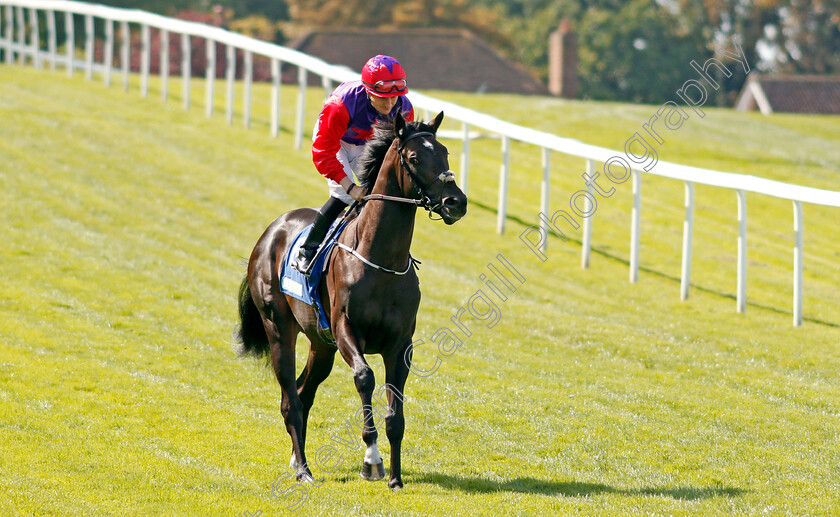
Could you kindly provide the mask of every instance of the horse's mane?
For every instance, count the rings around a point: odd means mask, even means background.
[[[387,152],[396,136],[393,121],[378,121],[374,128],[374,136],[366,144],[362,155],[359,160],[360,166],[356,174],[362,186],[366,188],[372,188],[377,178]],[[419,131],[435,132],[434,126],[419,122],[407,122],[406,127],[406,135]]]

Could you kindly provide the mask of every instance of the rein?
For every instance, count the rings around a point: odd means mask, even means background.
[[[373,200],[392,201],[406,203],[421,206],[424,201],[420,199],[410,198],[406,198],[391,196],[380,194],[371,194],[363,197],[363,201]]]

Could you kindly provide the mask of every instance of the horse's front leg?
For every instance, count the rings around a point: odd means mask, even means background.
[[[384,357],[386,372],[386,384],[388,407],[386,418],[386,432],[391,448],[389,487],[396,491],[403,487],[401,476],[401,443],[404,435],[405,423],[403,411],[403,402],[404,398],[403,391],[409,373],[410,357],[406,357],[406,352],[412,343],[408,343],[402,347],[396,347],[396,350]]]
[[[365,479],[374,481],[384,478],[385,474],[383,462],[377,447],[378,434],[374,421],[372,403],[372,398],[375,385],[374,373],[366,361],[359,342],[346,320],[342,318],[336,328],[336,338],[339,351],[344,359],[353,371],[355,385],[362,403],[363,440],[366,445],[366,450],[361,475]]]

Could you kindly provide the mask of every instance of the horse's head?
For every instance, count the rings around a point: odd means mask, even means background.
[[[394,124],[394,128],[398,143],[399,158],[402,170],[409,178],[414,190],[414,197],[419,198],[425,208],[441,216],[446,224],[453,224],[465,215],[467,207],[467,197],[455,182],[455,177],[449,166],[447,148],[436,139],[436,133],[443,119],[443,112],[440,112],[431,124],[431,131],[423,130],[407,125],[401,114],[397,114]]]

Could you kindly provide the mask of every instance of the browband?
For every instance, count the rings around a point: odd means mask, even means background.
[[[409,141],[416,138],[423,137],[435,137],[436,135],[430,132],[417,132],[410,135],[401,142],[399,146],[399,150],[401,151],[405,144]]]

